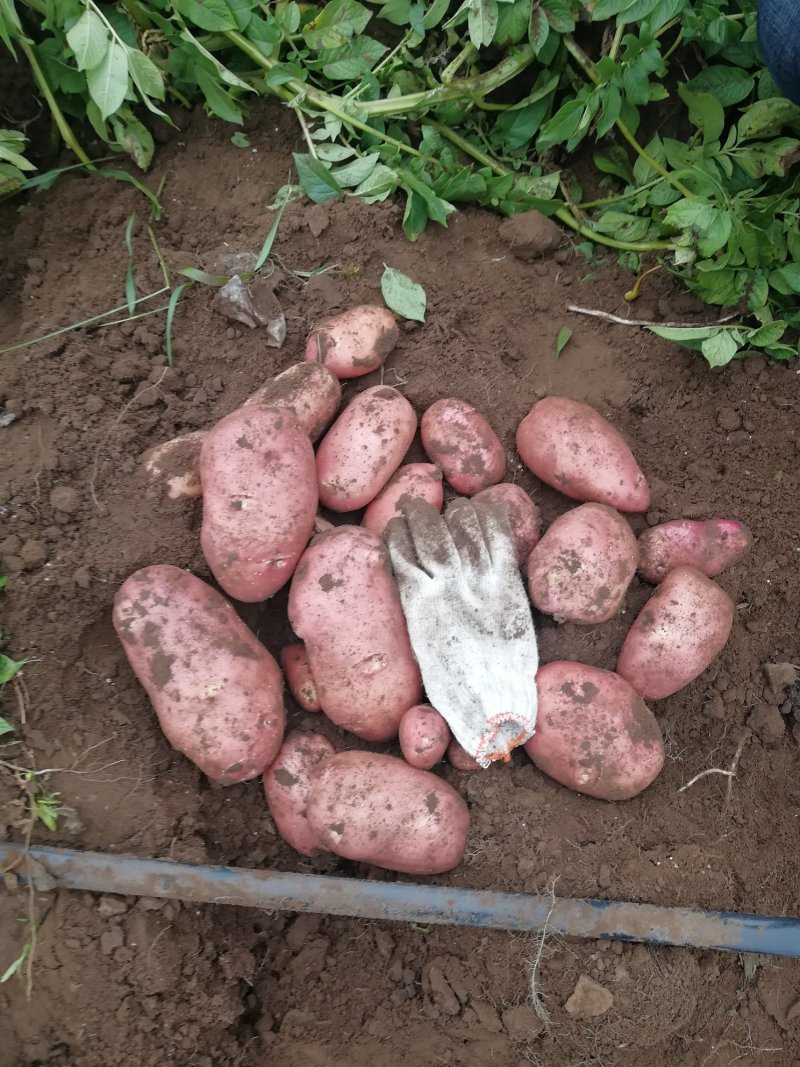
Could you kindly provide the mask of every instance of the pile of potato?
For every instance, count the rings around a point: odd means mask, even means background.
[[[658,587],[630,628],[613,673],[568,660],[547,663],[537,671],[538,723],[525,751],[537,767],[568,788],[613,802],[637,795],[657,777],[664,762],[663,742],[658,722],[643,700],[667,697],[699,676],[720,652],[731,630],[735,606],[713,579],[746,552],[752,538],[744,526],[732,520],[677,521],[650,528],[637,541],[622,513],[647,510],[649,486],[623,437],[594,408],[554,396],[537,402],[516,431],[519,456],[534,476],[581,504],[559,517],[541,537],[538,508],[521,487],[503,482],[507,462],[502,444],[484,417],[462,399],[443,398],[424,411],[419,428],[429,462],[401,465],[418,429],[417,413],[399,390],[381,384],[358,393],[339,414],[341,382],[378,369],[398,339],[397,324],[385,308],[357,307],[320,325],[308,339],[305,361],[284,371],[208,431],[193,433],[160,446],[144,456],[144,472],[172,499],[203,497],[201,549],[222,592],[168,563],[147,567],[128,577],[115,598],[114,626],[170,743],[216,782],[235,783],[262,775],[266,799],[280,834],[305,856],[321,850],[414,875],[444,872],[461,862],[469,826],[468,808],[455,790],[431,771],[445,756],[460,771],[479,767],[454,740],[443,717],[426,705],[383,535],[405,501],[421,498],[441,511],[444,480],[457,493],[506,506],[518,556],[535,609],[561,622],[594,625],[617,616],[635,572]],[[290,581],[288,616],[298,641],[280,652],[281,668],[240,619],[224,595],[243,602],[264,602]],[[283,677],[297,705],[372,743],[398,738],[403,759],[364,751],[337,752],[320,733],[285,730]],[[361,524],[332,525],[317,510],[340,513],[364,510]]]

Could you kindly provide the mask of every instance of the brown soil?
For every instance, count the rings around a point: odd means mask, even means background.
[[[135,567],[166,561],[209,576],[198,546],[199,502],[165,503],[142,491],[137,459],[150,446],[213,422],[276,372],[300,358],[309,327],[333,310],[380,299],[379,278],[386,262],[425,284],[430,308],[425,326],[406,324],[383,376],[421,410],[443,395],[462,396],[487,416],[508,447],[515,480],[535,493],[547,523],[569,506],[562,496],[538,486],[513,458],[514,429],[536,398],[552,392],[592,402],[628,436],[653,487],[652,513],[631,519],[635,532],[660,519],[724,515],[743,519],[757,535],[751,555],[720,580],[738,605],[734,633],[722,656],[693,686],[653,706],[667,739],[667,767],[652,787],[632,801],[612,805],[571,793],[543,776],[518,752],[510,765],[475,775],[442,770],[468,800],[473,820],[466,861],[438,884],[587,896],[787,914],[798,913],[800,791],[794,718],[783,719],[762,671],[766,661],[798,661],[798,392],[795,366],[767,367],[759,357],[710,374],[700,358],[642,332],[567,313],[569,302],[640,317],[696,318],[699,310],[665,279],[649,281],[633,310],[621,298],[631,281],[608,261],[600,271],[567,246],[534,263],[513,257],[493,215],[467,211],[408,245],[394,203],[366,209],[350,200],[321,207],[295,203],[286,212],[275,247],[283,267],[305,271],[325,262],[338,269],[279,289],[289,329],[283,350],[212,310],[212,290],[195,288],[176,314],[175,367],[165,368],[162,315],[97,331],[80,331],[1,357],[0,406],[18,418],[0,431],[0,558],[10,580],[0,608],[7,649],[28,658],[22,687],[4,689],[2,715],[27,725],[17,733],[40,768],[63,768],[48,779],[74,813],[51,834],[38,824],[33,840],[92,849],[300,871],[322,869],[294,854],[275,834],[258,782],[217,788],[169,748],[112,632],[109,607],[116,587]],[[546,939],[537,978],[551,1022],[545,1027],[527,1004],[535,938],[343,920],[60,892],[41,895],[31,1000],[20,977],[0,987],[1,1064],[168,1067],[383,1065],[514,1065],[792,1064],[800,1061],[800,965],[716,953]],[[111,181],[67,176],[47,193],[2,209],[0,345],[24,339],[123,303],[125,220],[137,211],[136,278],[140,293],[163,284],[143,227],[148,207],[134,189]],[[153,227],[168,263],[212,268],[224,253],[259,250],[272,219],[266,208],[287,177],[296,134],[289,115],[265,109],[252,118],[251,150],[234,148],[228,127],[183,115],[183,131],[162,147],[149,184],[164,182],[165,217]],[[593,629],[539,620],[543,660],[574,658],[608,669],[649,589],[634,580],[621,618]],[[27,941],[27,895],[13,891],[0,896],[0,971]],[[284,594],[241,611],[275,654],[288,637]],[[709,775],[681,794],[678,789],[702,769],[729,765],[743,736],[747,737],[726,807],[727,778]],[[19,840],[19,790],[1,775],[7,834]],[[581,974],[602,984],[614,1000],[602,1016],[574,1014],[609,1002],[585,983],[565,1008]],[[325,869],[348,875],[391,879],[395,876],[331,860]],[[557,362],[553,340],[564,323],[575,335]],[[346,387],[346,395],[380,379],[374,375]],[[292,708],[291,722],[312,721]]]

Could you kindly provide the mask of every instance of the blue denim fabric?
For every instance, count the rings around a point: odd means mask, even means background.
[[[757,25],[759,45],[765,65],[784,95],[800,105],[800,0],[759,0]]]

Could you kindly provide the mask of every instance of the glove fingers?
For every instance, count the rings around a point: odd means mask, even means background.
[[[459,568],[459,558],[445,520],[433,506],[422,500],[412,500],[400,505],[400,509],[406,520],[408,532],[414,548],[419,565],[431,578],[443,572],[451,579],[455,578]]]
[[[491,561],[492,567],[497,571],[504,574],[519,572],[508,513],[506,507],[490,504],[477,504],[474,505]]]
[[[474,572],[488,572],[491,565],[490,555],[478,515],[478,509],[471,501],[457,497],[446,509],[445,518],[451,537],[466,570]]]
[[[404,598],[407,591],[412,592],[427,575],[419,564],[407,521],[403,518],[394,518],[388,523],[385,533],[385,539],[397,583]]]

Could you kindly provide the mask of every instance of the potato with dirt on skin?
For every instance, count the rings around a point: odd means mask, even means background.
[[[171,500],[199,498],[202,494],[202,485],[200,475],[200,450],[207,431],[197,430],[177,437],[147,450],[141,457],[143,472],[149,481],[162,488],[165,495]]]
[[[585,404],[563,397],[548,397],[536,403],[518,427],[516,439],[519,454],[527,468],[544,482],[572,499],[601,503],[626,512],[646,511],[650,498],[649,487],[629,447],[621,435],[599,412]]]
[[[408,710],[400,721],[399,732],[399,741],[401,750],[406,761],[412,766],[420,769],[429,770],[442,759],[450,741],[450,731],[446,721],[431,705],[417,705]]]
[[[369,741],[386,741],[396,736],[403,714],[420,701],[421,677],[411,647],[398,591],[384,543],[367,529],[353,526],[340,526],[315,538],[303,555],[293,577],[288,600],[288,616],[293,630],[304,642],[321,709],[337,725]]]
[[[670,571],[635,620],[625,640],[615,670],[624,678],[646,699],[660,699],[672,695],[701,675],[722,650],[730,634],[734,617],[734,602],[721,588],[695,568],[683,566]]]
[[[314,774],[306,811],[309,825],[323,847],[345,858],[368,863],[397,872],[420,875],[443,873],[458,865],[463,856],[470,820],[466,804],[452,787],[430,772],[412,767],[399,758],[366,752],[351,751],[328,757]]]
[[[461,772],[468,772],[485,770],[463,747],[455,738],[452,738],[446,750],[446,755],[449,763],[457,770]]]
[[[299,426],[314,442],[335,416],[341,399],[341,387],[335,375],[320,365],[301,363],[292,366],[268,382],[244,401],[244,406],[256,405],[285,409],[296,415]],[[169,499],[199,498],[203,492],[200,474],[200,459],[201,447],[208,430],[199,430],[180,436],[148,450],[142,457],[143,470],[147,478],[162,489]]]
[[[506,469],[506,456],[501,442],[487,421],[472,405],[460,399],[449,397],[437,401],[426,410],[421,421],[422,444],[430,460],[442,469],[445,479],[457,492],[472,497],[481,490],[501,481]]]
[[[442,473],[434,464],[416,463],[401,466],[390,479],[374,500],[366,508],[362,524],[378,536],[383,536],[390,520],[402,516],[400,506],[412,500],[424,500],[440,512],[443,504]]]
[[[203,553],[217,581],[228,595],[243,602],[259,602],[269,598],[288,581],[311,536],[318,504],[313,448],[307,435],[298,427],[295,416],[287,411],[254,406],[241,408],[221,420],[205,437],[201,450],[201,478],[203,486],[203,514],[200,538]]]
[[[316,851],[324,848],[307,821],[307,806],[313,778],[323,761],[335,754],[335,747],[321,734],[294,731],[287,735],[275,761],[264,771],[263,788],[269,809],[278,831],[287,843],[303,855],[310,856]]]
[[[346,380],[365,375],[381,367],[399,339],[399,330],[395,318],[387,308],[371,305],[359,305],[325,320],[313,329],[308,338],[305,353],[305,360],[326,367],[340,379]]]
[[[663,738],[657,721],[640,696],[624,679],[614,673],[572,661],[555,661],[542,666],[537,674],[538,709],[536,731],[523,747],[538,768],[560,783],[578,792],[609,801],[629,800],[648,787],[660,773],[664,762]]]
[[[208,777],[225,785],[257,777],[274,760],[281,746],[285,722],[281,672],[270,654],[243,623],[223,596],[193,575],[174,566],[158,565],[139,569],[122,584],[114,599],[113,624],[133,670],[150,697],[162,730],[171,745],[195,763]]]
[[[553,523],[530,554],[527,566],[528,586],[531,599],[538,610],[560,621],[589,625],[609,620],[618,614],[637,565],[637,541],[626,521],[613,508],[589,502],[565,513]]]
[[[693,566],[710,578],[718,575],[731,566],[748,551],[752,543],[752,535],[745,525],[735,520],[714,519],[702,521],[681,520],[664,523],[646,530],[639,538],[639,559],[638,570],[647,581],[658,585],[669,572],[679,566]]]
[[[295,415],[300,429],[308,435],[312,442],[316,441],[334,418],[341,401],[341,387],[338,379],[329,369],[318,364],[300,363],[291,366],[269,381],[245,400],[243,406],[253,405],[279,408],[290,411]]]
[[[519,486],[511,483],[500,483],[481,491],[473,498],[476,503],[485,503],[504,507],[508,515],[516,555],[520,564],[524,563],[539,540],[541,531],[541,522],[537,506],[527,493]]]
[[[292,696],[296,702],[304,711],[312,713],[322,711],[309,662],[305,646],[302,642],[297,642],[284,647],[280,654],[280,660],[286,679],[287,685]]]
[[[410,403],[396,389],[386,386],[374,386],[357,395],[344,410],[320,443],[316,458],[319,498],[322,505],[337,512],[353,511],[366,506],[377,496],[400,465],[413,439],[417,425],[416,415]]]

